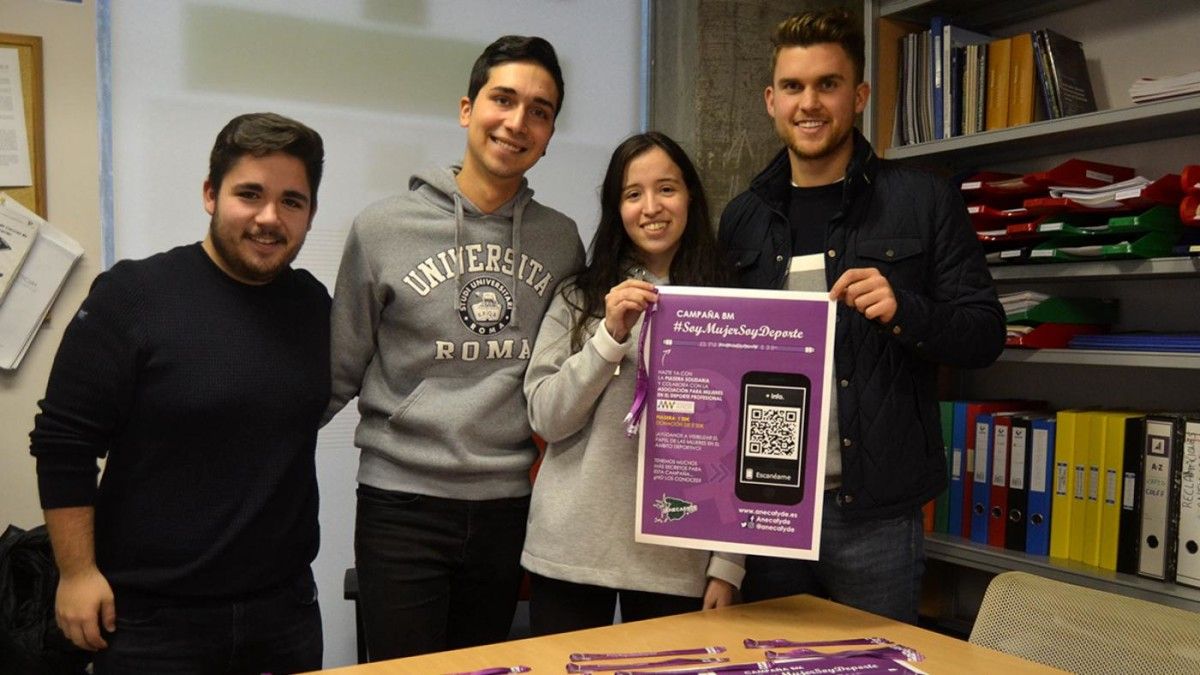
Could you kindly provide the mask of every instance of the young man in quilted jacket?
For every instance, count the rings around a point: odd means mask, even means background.
[[[723,212],[719,234],[743,287],[825,291],[838,303],[820,560],[811,562],[751,556],[743,589],[747,601],[807,592],[900,620],[915,622],[924,563],[921,506],[941,492],[947,483],[936,388],[938,366],[983,367],[995,360],[1004,345],[1004,315],[959,192],[938,177],[880,159],[853,123],[865,107],[871,89],[863,80],[864,44],[860,20],[841,9],[792,16],[775,29],[772,80],[765,90],[765,106],[785,147]]]

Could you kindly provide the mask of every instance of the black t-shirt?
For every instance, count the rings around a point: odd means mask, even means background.
[[[792,239],[792,256],[799,256],[819,253],[824,250],[826,229],[829,222],[838,212],[841,205],[843,189],[843,182],[839,181],[832,184],[814,187],[790,187],[788,218]]]

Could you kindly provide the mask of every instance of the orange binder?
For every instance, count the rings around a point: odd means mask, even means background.
[[[1034,121],[1034,110],[1035,106],[1034,91],[1035,80],[1034,73],[1034,53],[1032,33],[1024,33],[1011,37],[1009,88],[1008,98],[1007,125],[1011,127],[1030,123]]]
[[[987,92],[985,126],[986,130],[1002,129],[1008,127],[1008,102],[1010,79],[1012,38],[1003,38],[988,43],[987,62]]]

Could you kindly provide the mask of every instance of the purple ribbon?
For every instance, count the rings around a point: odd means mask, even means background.
[[[638,349],[638,365],[634,399],[630,410],[623,420],[626,428],[626,437],[633,437],[638,431],[648,395],[650,381],[646,360],[646,342],[652,317],[657,310],[657,302],[649,305],[645,311],[642,328],[639,336]]]
[[[744,639],[743,643],[746,648],[771,648],[794,647],[839,646],[892,644],[890,640],[880,637],[868,637],[864,638],[854,638],[834,640],[823,640],[799,642],[786,639],[779,639],[757,640],[750,638]]]
[[[713,663],[725,663],[730,660],[725,657],[706,657],[704,658],[674,658],[665,660],[636,663],[616,664],[584,664],[572,662],[566,665],[566,672],[571,673],[594,673],[608,671],[618,671],[631,668],[658,668],[668,666],[695,665]]]
[[[919,662],[924,660],[924,656],[914,649],[895,644],[869,649],[847,650],[836,652],[821,652],[808,648],[799,648],[783,652],[769,650],[764,653],[770,661],[779,662],[794,658],[806,658],[815,656],[834,657],[862,657],[883,658],[893,660],[903,660],[913,662]]]
[[[658,651],[652,651],[625,653],[572,653],[569,657],[570,661],[575,662],[637,658],[668,656],[677,656],[697,654],[717,654],[726,652],[726,648],[722,646],[708,646],[703,647]]]

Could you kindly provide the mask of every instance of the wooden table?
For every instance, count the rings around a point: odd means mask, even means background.
[[[581,631],[335,669],[329,672],[351,675],[431,675],[521,664],[533,667],[532,675],[564,673],[570,652],[640,652],[715,645],[725,646],[732,662],[763,661],[763,650],[743,648],[742,641],[748,637],[759,639],[786,638],[799,641],[861,637],[882,637],[920,651],[927,659],[916,666],[927,673],[1057,673],[1061,671],[937,633],[806,595],[791,597]],[[828,652],[850,647],[830,647]]]

